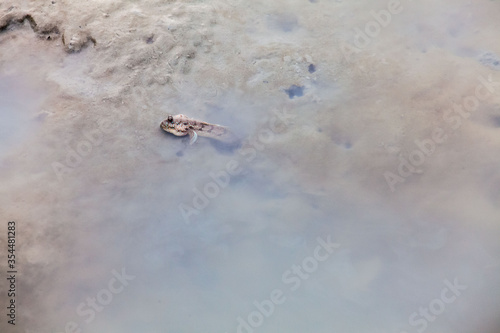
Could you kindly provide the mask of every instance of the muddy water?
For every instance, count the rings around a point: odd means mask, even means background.
[[[499,8],[495,2],[444,1],[439,4],[383,1],[317,1],[280,2],[201,1],[98,4],[2,5],[2,12],[30,11],[40,27],[58,24],[60,34],[38,37],[28,24],[12,25],[0,34],[0,137],[1,219],[17,224],[16,329],[34,332],[162,332],[303,332],[497,332],[499,260],[500,177],[498,170],[500,81],[495,29]],[[159,124],[171,112],[230,127],[241,140],[241,147],[231,147],[200,136],[195,144],[161,131]],[[14,329],[4,318],[0,323],[1,331]],[[70,43],[83,48],[77,53],[68,53]],[[4,296],[9,286],[0,283]]]
[[[26,105],[26,99],[23,98],[23,85],[18,84],[16,88],[15,79],[5,77],[0,84],[0,88],[2,92],[1,101],[2,99],[2,113],[3,119],[0,131],[2,146],[1,145],[2,156],[6,155],[9,148],[13,146],[29,133],[28,120],[29,111],[24,111],[31,108],[31,113],[36,112],[37,106]],[[24,110],[20,112],[16,110]],[[23,111],[27,113],[23,115]]]

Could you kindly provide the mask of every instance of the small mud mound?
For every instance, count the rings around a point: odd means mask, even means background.
[[[5,15],[0,18],[0,33],[8,31],[13,30],[22,26],[27,22],[28,22],[33,31],[37,34],[38,37],[43,39],[50,40],[54,40],[60,36],[60,31],[57,25],[53,24],[49,24],[39,25],[35,20],[32,15],[24,12],[15,12],[13,13],[9,13]]]
[[[82,31],[65,38],[65,34],[60,32],[58,25],[54,23],[39,24],[30,13],[22,12],[10,12],[0,18],[0,33],[9,31],[23,27],[27,23],[39,38],[51,41],[61,38],[66,52],[71,53],[80,51],[90,43],[91,43],[95,46],[97,42],[88,32]]]

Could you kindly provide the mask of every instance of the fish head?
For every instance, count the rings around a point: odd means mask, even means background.
[[[189,128],[184,124],[179,121],[182,120],[182,115],[172,116],[173,115],[168,115],[167,119],[161,122],[160,127],[165,131],[169,133],[173,134],[177,136],[184,136],[188,134],[189,134]]]
[[[167,132],[172,133],[174,132],[176,127],[174,121],[173,117],[172,115],[168,115],[167,119],[163,120],[160,125],[160,126],[163,130]]]

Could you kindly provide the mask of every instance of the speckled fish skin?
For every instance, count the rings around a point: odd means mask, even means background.
[[[207,123],[207,122],[196,120],[188,117],[182,114],[170,115],[161,123],[161,127],[163,130],[176,136],[195,135],[206,137],[226,142],[233,142],[238,140],[234,134],[226,127],[220,125]]]

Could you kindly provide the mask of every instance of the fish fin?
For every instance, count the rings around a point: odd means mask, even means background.
[[[196,141],[198,136],[196,132],[197,131],[191,130],[189,132],[190,140],[189,144],[191,145]]]

